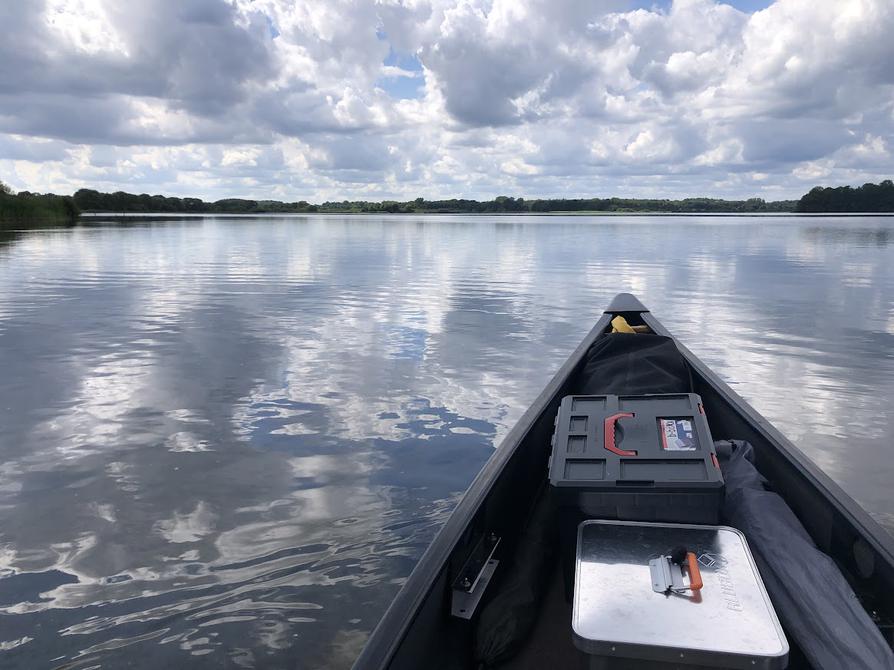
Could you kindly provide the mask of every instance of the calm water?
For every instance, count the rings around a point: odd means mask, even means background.
[[[0,236],[0,664],[5,668],[348,667],[395,592],[491,451],[618,291],[633,291],[691,348],[736,387],[888,528],[892,528],[894,344],[894,218],[631,218],[298,217],[261,219],[178,220],[123,227],[107,224]]]

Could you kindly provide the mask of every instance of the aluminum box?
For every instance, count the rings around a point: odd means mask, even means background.
[[[579,525],[574,590],[572,627],[575,646],[591,656],[591,667],[628,666],[633,661],[659,667],[786,668],[789,646],[742,533],[730,527],[615,521],[585,521]],[[703,585],[701,590],[666,594],[655,591],[649,562],[683,545],[697,557]]]

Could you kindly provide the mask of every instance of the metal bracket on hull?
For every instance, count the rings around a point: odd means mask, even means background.
[[[487,533],[480,538],[453,583],[451,603],[451,615],[463,619],[471,619],[499,563],[494,557],[496,549],[501,539],[492,533]]]

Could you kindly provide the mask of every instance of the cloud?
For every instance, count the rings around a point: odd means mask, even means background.
[[[416,78],[420,77],[420,72],[417,71],[404,69],[397,66],[387,65],[382,65],[382,76],[388,78]]]
[[[681,0],[653,5],[607,0],[585,4],[571,0],[384,0],[360,4],[343,0],[234,0],[153,0],[135,5],[114,0],[40,0],[0,6],[6,38],[0,45],[0,175],[17,188],[65,191],[84,186],[212,197],[245,196],[296,199],[522,195],[628,195],[799,196],[807,181],[859,182],[892,176],[894,135],[893,5],[886,0],[779,0],[753,13],[716,0]],[[267,161],[234,160],[252,153],[269,157]]]

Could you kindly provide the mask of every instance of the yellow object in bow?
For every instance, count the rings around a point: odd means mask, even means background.
[[[611,319],[612,333],[629,333],[633,334],[638,333],[646,333],[650,331],[647,325],[633,326],[629,325],[625,318],[619,315]]]

